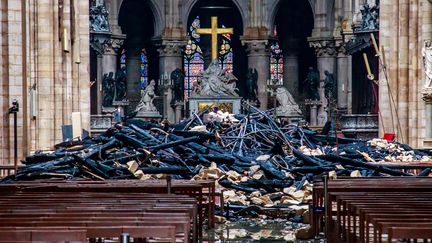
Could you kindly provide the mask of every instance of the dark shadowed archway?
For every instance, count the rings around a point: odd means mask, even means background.
[[[307,39],[311,34],[314,27],[314,17],[312,8],[309,1],[301,0],[281,0],[279,5],[274,24],[274,33],[279,44],[283,54],[284,86],[287,87],[301,107],[304,112],[305,108],[303,104],[305,98],[303,81],[306,77],[309,66],[316,67],[316,57],[313,49],[309,47]]]
[[[151,79],[157,79],[158,75],[158,56],[156,48],[152,42],[152,38],[155,32],[155,27],[154,16],[149,0],[124,0],[120,8],[119,15],[119,23],[123,34],[126,34],[126,40],[119,56],[119,69],[122,65],[126,66],[128,89],[127,96],[130,102],[130,108],[134,108],[140,99],[140,89],[143,89]],[[143,61],[143,55],[145,55],[145,61]]]

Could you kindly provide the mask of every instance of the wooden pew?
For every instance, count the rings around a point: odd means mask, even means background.
[[[328,181],[328,188],[324,188],[323,183],[317,182],[314,186],[312,212],[311,220],[316,233],[322,231],[321,223],[327,218],[326,227],[326,232],[329,242],[338,242],[342,241],[353,242],[368,242],[371,240],[369,231],[371,230],[373,234],[372,238],[373,242],[381,242],[385,235],[388,237],[396,237],[409,239],[411,236],[398,233],[390,236],[394,227],[409,227],[428,226],[432,219],[432,182],[431,178],[412,178],[390,177],[388,178],[377,178],[345,179]],[[416,237],[425,238],[430,238],[427,234],[423,235],[417,232]],[[324,205],[324,197],[327,196],[327,205]],[[326,196],[324,191],[327,191]]]
[[[168,236],[172,242],[175,241],[175,232],[182,232],[185,242],[189,241],[189,231],[196,232],[195,219],[197,214],[196,201],[187,196],[158,194],[143,194],[143,190],[148,190],[150,185],[141,186],[134,183],[125,182],[119,183],[111,182],[109,183],[78,183],[74,184],[66,183],[62,184],[48,183],[35,184],[23,183],[12,185],[0,185],[0,215],[3,219],[0,223],[0,229],[12,229],[9,227],[42,228],[61,226],[76,229],[85,229],[90,236],[95,237],[95,233],[111,232],[111,237],[125,228],[136,231],[147,232],[146,238],[151,236],[147,235],[155,230],[143,230],[153,226],[159,228],[159,234],[152,237],[163,237]],[[202,185],[184,183],[177,186],[178,190],[189,191],[195,190],[198,195],[202,193]],[[193,232],[193,240],[196,241],[196,234]],[[110,186],[114,188],[112,194]]]

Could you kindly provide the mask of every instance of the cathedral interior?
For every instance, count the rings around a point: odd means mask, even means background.
[[[431,242],[432,154],[432,0],[0,0],[0,219],[0,242],[268,242],[299,242],[414,242]]]

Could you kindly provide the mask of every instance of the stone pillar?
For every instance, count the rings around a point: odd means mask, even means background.
[[[169,74],[177,68],[183,69],[183,57],[182,53],[183,47],[186,43],[182,41],[162,41],[162,44],[159,44],[158,53],[159,51],[159,77],[165,74]],[[182,119],[176,117],[176,110],[170,105],[172,97],[172,92],[167,92],[167,99],[165,102],[164,107],[166,107],[166,117],[170,123],[174,122],[178,119]]]
[[[296,51],[292,50],[288,50],[283,52],[284,53],[283,58],[283,66],[284,80],[283,84],[289,91],[292,94],[296,101],[299,101],[299,65],[298,54]]]
[[[185,43],[178,41],[169,42],[164,40],[158,49],[159,55],[159,76],[166,74],[169,74],[177,68],[179,68],[183,70],[183,58],[182,54],[183,46],[187,43]]]
[[[343,47],[342,47],[338,49],[337,60],[337,94],[338,103],[337,101],[338,108],[340,111],[347,112],[348,108],[348,89],[349,85],[348,80],[348,69],[349,71],[348,64],[348,56],[346,55]]]
[[[270,76],[270,54],[269,50],[267,46],[268,42],[267,40],[248,40],[243,42],[247,45],[248,64],[249,68],[255,68],[258,73],[258,82],[257,80],[258,88],[258,98],[261,104],[260,109],[266,110],[268,106],[267,81]]]
[[[328,102],[324,95],[324,83],[323,81],[325,78],[324,72],[327,70],[334,75],[335,80],[338,80],[337,74],[336,63],[336,59],[337,53],[335,45],[335,41],[334,38],[318,38],[312,37],[314,38],[309,38],[310,46],[314,48],[316,53],[317,59],[317,67],[319,71],[320,75],[320,80],[321,80],[319,89],[321,106],[319,107],[318,114],[318,125],[323,126],[326,120]]]
[[[141,51],[140,47],[142,42],[140,38],[134,38],[128,39],[129,43],[129,47],[126,53],[126,62],[127,84],[127,98],[130,103],[129,109],[128,107],[127,112],[130,112],[135,109],[136,106],[139,102],[140,98],[140,89],[141,91],[140,82],[140,57]]]

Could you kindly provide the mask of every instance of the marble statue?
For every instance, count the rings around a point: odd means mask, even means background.
[[[304,82],[305,84],[304,88],[305,87],[308,99],[313,100],[320,100],[320,97],[318,89],[319,83],[319,74],[317,70],[312,67],[309,67],[309,71],[308,72],[307,77]]]
[[[258,73],[256,69],[249,68],[247,73],[246,76],[246,94],[245,99],[249,101],[257,101],[257,96],[258,88],[257,83],[258,77]]]
[[[330,102],[331,100],[332,102],[336,101],[337,95],[337,86],[336,81],[334,78],[333,74],[328,72],[327,70],[324,71],[325,77],[324,83],[325,95],[326,99]]]
[[[184,99],[184,81],[185,75],[183,71],[181,69],[177,68],[171,73],[170,78],[171,76],[171,82],[173,86],[174,94],[173,98],[172,103],[175,103],[177,101],[183,101]]]
[[[137,106],[135,110],[137,112],[157,112],[157,110],[153,103],[153,100],[157,97],[155,93],[155,84],[156,84],[154,80],[151,80],[148,86],[143,90],[141,90],[141,99]]]
[[[426,40],[422,49],[423,62],[425,74],[426,74],[426,78],[424,84],[424,88],[431,89],[432,89],[432,40]]]
[[[116,78],[115,83],[116,93],[115,100],[118,101],[122,101],[126,99],[127,84],[126,77],[127,79],[126,72],[126,67],[122,67],[116,74]]]
[[[298,105],[295,101],[293,97],[287,89],[286,87],[278,87],[276,90],[276,98],[280,105],[276,108],[276,109],[278,116],[284,116],[288,117],[293,116],[298,116],[302,114],[302,113]]]
[[[109,12],[107,10],[105,6],[102,2],[97,2],[96,4],[90,7],[90,29],[91,31],[100,32],[109,32],[110,30],[108,19]]]
[[[199,96],[212,97],[231,96],[238,97],[236,83],[237,78],[231,73],[221,69],[219,66],[218,60],[213,60],[210,64],[208,68],[204,71],[201,79],[198,83],[199,87],[194,87],[195,95]]]
[[[102,105],[105,107],[110,107],[112,106],[115,94],[115,87],[114,80],[113,76],[114,76],[113,72],[108,73],[110,74],[104,74],[104,77],[102,82],[103,98]]]

